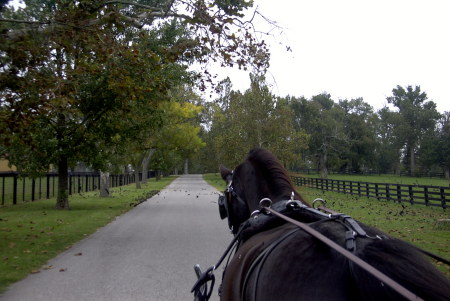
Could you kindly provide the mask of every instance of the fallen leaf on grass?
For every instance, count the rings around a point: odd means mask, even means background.
[[[40,270],[33,270],[32,269],[31,274],[35,274],[40,273]]]
[[[53,269],[53,265],[48,265],[50,266],[44,266],[43,268],[44,270],[48,270]]]
[[[12,242],[11,242],[8,244],[9,248],[14,248],[16,245],[16,243]]]

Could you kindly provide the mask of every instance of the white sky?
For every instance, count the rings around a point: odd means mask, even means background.
[[[310,97],[325,91],[331,94],[334,100],[362,97],[377,110],[387,104],[386,97],[392,95],[392,89],[397,86],[420,85],[422,91],[426,92],[429,100],[436,101],[438,112],[450,111],[450,0],[379,0],[375,1],[355,0],[254,0],[261,13],[285,29],[283,33],[275,32],[277,40],[268,37],[267,41],[271,44],[272,57],[267,80],[272,86],[272,92],[280,97],[288,95]],[[249,87],[249,79],[247,73],[222,69],[219,73],[220,77],[230,76],[234,89],[243,91]],[[285,44],[292,48],[292,52],[287,52]]]
[[[386,97],[392,95],[392,89],[397,86],[418,85],[427,93],[429,100],[435,101],[439,112],[450,111],[450,0],[379,0],[375,1],[359,0],[254,0],[255,5],[263,15],[274,21],[284,28],[283,32],[273,30],[274,38],[267,37],[266,41],[271,45],[271,66],[267,75],[267,80],[274,94],[280,96],[292,95],[298,97],[303,96],[308,97],[327,91],[335,101],[360,97],[373,106],[375,110],[382,108],[387,102]],[[234,89],[243,91],[249,88],[249,74],[233,69],[216,68],[219,78],[231,77]],[[291,46],[292,52],[286,52],[286,46]],[[263,22],[260,28],[265,29]]]

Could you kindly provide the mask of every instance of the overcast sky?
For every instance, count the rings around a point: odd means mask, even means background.
[[[278,40],[268,38],[272,47],[271,65],[267,79],[272,86],[272,91],[275,95],[284,96],[289,95],[310,97],[325,91],[335,100],[361,97],[377,110],[386,104],[386,97],[392,95],[392,89],[397,86],[418,85],[427,93],[429,99],[437,103],[438,112],[450,111],[450,0],[379,0],[375,1],[355,0],[254,0],[260,12],[284,28],[284,32],[274,31]],[[223,77],[229,75],[232,80],[234,89],[243,91],[249,87],[248,74],[222,69],[219,75]],[[285,45],[292,47],[292,52],[287,52]]]
[[[253,0],[262,14],[283,27],[283,31],[272,31],[275,37],[267,37],[266,41],[271,45],[271,66],[267,75],[267,80],[274,94],[280,96],[292,95],[309,97],[324,92],[329,92],[334,100],[356,98],[361,97],[377,110],[386,104],[386,97],[392,95],[392,89],[397,86],[418,85],[427,93],[429,99],[437,103],[438,112],[450,111],[450,0],[379,0],[375,1],[359,0]],[[247,73],[232,69],[215,68],[220,78],[231,77],[234,89],[244,91],[249,87],[249,77]],[[286,46],[290,46],[293,52],[286,52]],[[264,22],[260,22],[261,29],[265,29]]]

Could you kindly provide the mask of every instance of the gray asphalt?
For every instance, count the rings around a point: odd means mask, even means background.
[[[185,175],[177,179],[158,195],[141,204],[47,263],[53,269],[43,270],[37,274],[33,274],[13,285],[0,297],[1,301],[16,300],[20,301],[59,300],[75,301],[86,300],[124,300],[194,300],[190,290],[196,279],[193,268],[194,264],[199,263],[205,268],[215,264],[232,238],[225,221],[220,221],[217,203],[217,191],[202,180],[201,175]],[[216,273],[216,292],[221,280],[221,268]],[[219,300],[214,291],[212,300]]]

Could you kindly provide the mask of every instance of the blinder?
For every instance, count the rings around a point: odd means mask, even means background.
[[[225,195],[219,195],[218,199],[218,203],[220,216],[222,220],[228,217],[228,210],[227,201]]]
[[[231,208],[229,207],[232,202],[236,201],[240,204],[245,204],[241,197],[234,191],[233,184],[233,172],[226,177],[228,184],[222,195],[219,196],[218,200],[219,212],[221,219],[228,218],[228,224],[233,234],[236,234],[239,227],[239,224],[236,223],[236,218],[233,213]]]
[[[232,185],[232,181],[233,171],[231,174],[227,176],[227,180],[229,180],[229,182],[223,194],[224,195],[219,195],[218,199],[219,213],[222,220],[228,217],[230,217],[229,213],[228,202],[231,198],[233,196],[231,196],[233,189],[231,185]]]

